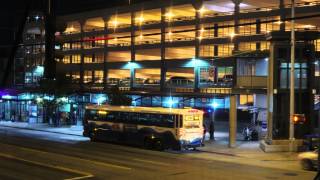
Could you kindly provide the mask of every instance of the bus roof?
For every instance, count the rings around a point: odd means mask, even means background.
[[[203,114],[203,111],[197,109],[185,108],[180,108],[182,109],[176,108],[172,108],[154,107],[145,107],[127,106],[120,106],[102,105],[88,105],[87,104],[86,109],[90,109],[115,111],[134,112],[138,112],[155,113],[168,114],[166,113],[173,114],[191,114],[198,113]]]

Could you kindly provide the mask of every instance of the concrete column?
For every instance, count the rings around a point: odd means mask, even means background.
[[[194,64],[194,90],[195,92],[199,91],[199,69],[197,63],[197,59],[199,59],[200,55],[200,49],[201,39],[199,38],[201,34],[200,32],[201,28],[201,16],[200,11],[201,5],[197,5],[199,6],[196,8],[195,19],[196,17],[195,31],[196,29],[195,36],[195,60],[196,62]]]
[[[237,127],[237,96],[235,95],[231,95],[230,97],[230,101],[229,118],[229,146],[230,148],[234,148],[236,147],[236,143]]]
[[[84,87],[84,82],[83,84],[84,76],[84,53],[83,55],[84,47],[84,41],[83,43],[84,37],[84,32],[85,20],[81,20],[80,23],[80,43],[81,55],[80,70],[80,89],[82,90]]]
[[[165,43],[166,32],[165,19],[166,8],[164,7],[162,7],[161,10],[161,66],[160,89],[162,93],[165,89],[166,73],[165,53],[166,45],[165,46],[166,41]]]
[[[135,62],[135,12],[133,11],[131,11],[131,62]],[[132,89],[134,85],[135,73],[135,71],[132,67],[130,70],[130,89]]]
[[[279,0],[280,17],[280,21],[282,22],[280,25],[280,31],[285,31],[285,25],[284,20],[286,17],[285,7],[285,3],[284,0]]]
[[[108,39],[106,39],[110,36],[107,35],[109,34],[108,27],[108,22],[110,19],[110,17],[105,17],[104,20],[104,29],[105,35],[104,37],[106,38],[104,43],[104,55],[103,70],[104,74],[103,72],[103,86],[105,90],[107,90],[107,86],[108,72],[108,65],[107,63],[108,59],[107,61],[108,53]]]
[[[238,26],[239,24],[240,19],[239,21],[240,7],[240,2],[241,4],[242,0],[232,0],[232,2],[233,2],[235,6],[234,13],[234,22],[235,26],[234,28],[234,32],[236,35],[239,34],[240,27]],[[239,49],[239,44],[236,39],[232,39],[232,40],[234,44],[234,51],[238,51]]]
[[[268,69],[267,88],[267,131],[268,129],[266,141],[270,144],[273,138],[273,121],[274,97],[277,93],[274,86],[274,75],[275,64],[274,57],[276,52],[275,51],[275,46],[273,42],[271,42],[270,49],[270,56],[268,62]]]
[[[256,19],[256,34],[260,34],[261,32],[261,20],[260,19]],[[261,44],[262,43],[258,42],[256,44],[256,49],[259,50],[261,49]]]

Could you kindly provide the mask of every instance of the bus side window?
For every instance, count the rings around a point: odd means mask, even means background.
[[[130,121],[127,123],[136,124],[139,122],[139,115],[140,114],[136,113],[131,112],[129,116],[130,116]]]
[[[130,121],[130,113],[128,112],[119,112],[119,117],[118,122],[127,123],[131,122]]]
[[[161,126],[166,127],[170,127],[170,128],[174,127],[174,115],[169,115],[165,114],[161,117],[163,117],[162,121]]]

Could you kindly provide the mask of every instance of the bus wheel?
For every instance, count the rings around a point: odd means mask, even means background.
[[[156,139],[154,142],[154,149],[158,151],[163,151],[164,149],[163,145],[160,139]]]
[[[150,139],[146,138],[144,141],[144,148],[147,149],[152,149],[152,141]]]

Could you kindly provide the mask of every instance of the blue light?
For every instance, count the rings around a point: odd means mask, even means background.
[[[6,99],[9,100],[15,98],[12,96],[8,95],[4,95],[3,94],[2,99]]]
[[[121,68],[126,69],[134,69],[141,68],[141,65],[137,64],[139,63],[133,62],[129,62],[127,63]]]
[[[177,102],[177,101],[174,100],[173,97],[170,96],[165,102],[164,100],[164,107],[169,107],[170,108],[174,107]]]
[[[92,97],[92,102],[94,103],[98,103],[96,104],[100,105],[106,102],[107,100],[107,98],[105,94],[93,94]]]
[[[207,62],[207,61],[199,59],[193,58],[191,60],[187,61],[188,62],[184,64],[183,67],[206,67],[211,65]]]
[[[215,102],[214,101],[211,105],[215,110],[218,106],[219,108],[219,104]]]
[[[42,66],[37,66],[34,71],[33,73],[37,76],[42,76],[44,72],[44,67]]]
[[[24,100],[28,100],[33,98],[29,95],[31,94],[21,94],[23,95],[19,95],[18,98],[19,99]]]

